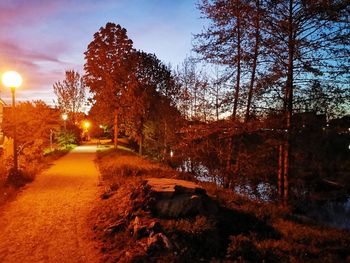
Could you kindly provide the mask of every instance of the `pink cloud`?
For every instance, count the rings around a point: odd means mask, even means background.
[[[54,82],[59,81],[63,79],[65,69],[76,68],[74,64],[64,62],[59,59],[61,55],[69,54],[72,48],[71,43],[64,38],[64,32],[53,31],[50,23],[57,21],[55,18],[59,13],[74,1],[68,0],[51,0],[47,1],[35,0],[28,1],[24,0],[0,0],[0,74],[7,70],[11,69],[20,72],[24,80],[22,87],[17,93],[18,99],[27,99],[32,94],[38,96],[41,94],[46,97],[45,101],[52,102],[53,95],[52,86]],[[0,84],[1,90],[1,97],[5,98],[10,96],[9,91]],[[47,97],[51,94],[51,98]]]
[[[13,59],[17,57],[25,58],[27,60],[34,60],[32,61],[41,60],[59,62],[57,58],[54,57],[54,56],[23,48],[18,45],[11,42],[5,41],[1,41],[0,39],[0,57],[6,58],[7,57]]]
[[[2,0],[0,4],[0,23],[3,25],[9,26],[13,25],[17,26],[23,24],[32,23],[40,20],[51,15],[54,11],[55,12],[60,5],[60,1],[40,1],[38,0],[24,1]]]
[[[18,99],[28,99],[28,94],[33,93],[33,95],[39,91],[45,91],[45,94],[50,94],[53,98],[52,89],[52,85],[54,82],[63,79],[65,64],[57,59],[54,55],[49,54],[45,52],[40,52],[31,50],[6,41],[0,41],[0,74],[7,70],[16,70],[22,75],[24,82],[17,95]],[[2,88],[1,96],[4,97],[9,96],[9,90]],[[52,99],[48,99],[49,103]]]

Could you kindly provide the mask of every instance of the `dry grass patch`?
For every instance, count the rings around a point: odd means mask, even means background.
[[[138,177],[142,178],[147,177],[157,177],[178,178],[180,175],[180,173],[160,164],[149,161],[130,151],[122,149],[108,149],[110,150],[101,151],[97,153],[97,160],[98,165],[102,178],[111,189],[112,191],[117,189],[119,186],[125,182],[126,178],[131,177]]]

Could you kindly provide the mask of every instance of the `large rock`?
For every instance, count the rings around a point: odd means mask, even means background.
[[[149,178],[145,180],[148,187],[149,186],[151,190],[151,191],[163,196],[164,197],[172,197],[172,196],[180,193],[195,194],[204,194],[206,193],[205,189],[194,183],[189,181],[173,179],[163,178]]]
[[[218,208],[215,202],[211,198],[207,196],[205,189],[192,182],[181,180],[161,178],[149,178],[145,180],[145,189],[148,189],[148,199],[152,201],[147,202],[150,210],[158,216],[169,218],[176,218],[192,216],[200,214],[214,214],[217,212]]]

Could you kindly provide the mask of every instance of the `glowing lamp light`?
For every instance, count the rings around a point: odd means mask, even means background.
[[[86,122],[85,120],[84,125],[86,129],[90,127],[90,124],[87,120]]]
[[[171,159],[174,155],[174,153],[171,149],[170,154]]]
[[[5,86],[9,88],[16,88],[20,87],[23,81],[21,75],[15,71],[8,71],[4,73],[2,77],[2,81]]]
[[[5,87],[11,88],[12,97],[12,101],[13,127],[13,168],[15,172],[18,171],[18,159],[17,142],[17,138],[16,140],[17,135],[16,126],[17,126],[16,121],[15,90],[17,88],[21,86],[23,80],[20,74],[14,71],[6,71],[2,76],[2,81]]]
[[[68,115],[65,113],[63,115],[62,113],[62,118],[65,122],[68,118]]]

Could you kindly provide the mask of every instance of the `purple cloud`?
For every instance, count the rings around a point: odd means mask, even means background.
[[[134,40],[135,48],[154,53],[166,63],[171,62],[175,65],[190,51],[191,31],[193,32],[191,23],[195,24],[198,16],[194,14],[194,0],[181,0],[177,1],[167,0],[149,0],[145,1],[133,0],[33,0],[0,0],[0,74],[5,70],[11,69],[19,71],[24,79],[22,91],[18,91],[19,99],[28,97],[31,91],[34,97],[42,94],[45,101],[52,102],[54,95],[52,89],[53,82],[63,80],[65,70],[74,69],[83,73],[84,56],[83,54],[96,31],[107,22],[119,23],[128,30],[129,37]],[[2,97],[9,95],[9,91],[1,92]]]

